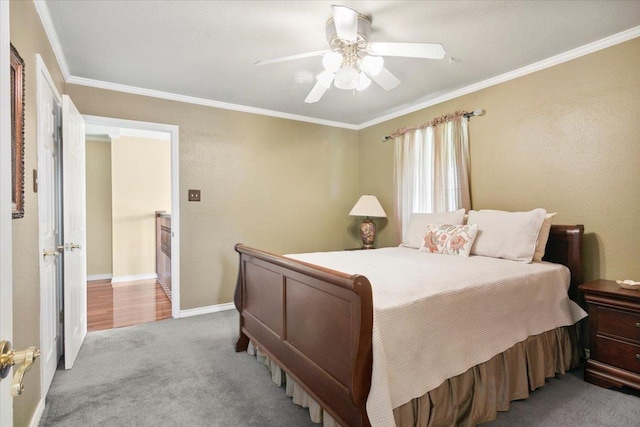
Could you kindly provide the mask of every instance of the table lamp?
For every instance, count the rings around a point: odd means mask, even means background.
[[[370,218],[371,217],[379,217],[386,218],[387,216],[384,210],[376,197],[372,195],[362,195],[350,212],[348,216],[356,216],[367,217],[360,226],[360,233],[364,249],[373,249],[373,245],[375,237],[376,227]]]

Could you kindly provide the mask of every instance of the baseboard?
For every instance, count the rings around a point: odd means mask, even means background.
[[[112,274],[97,274],[93,275],[88,275],[87,277],[87,281],[107,280],[109,280],[113,278]]]
[[[126,282],[130,282],[144,280],[157,280],[157,273],[149,273],[147,274],[134,275],[126,276],[116,276],[111,278],[112,285],[116,285],[120,283]]]
[[[235,309],[234,303],[225,303],[221,304],[190,309],[180,311],[180,317],[189,317],[204,314],[217,312]]]
[[[45,398],[42,398],[36,407],[28,427],[38,427],[40,423],[45,407]]]

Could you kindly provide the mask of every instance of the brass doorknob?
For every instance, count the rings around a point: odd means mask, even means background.
[[[43,257],[52,256],[57,257],[58,255],[58,251],[54,249],[55,250],[43,250]]]
[[[8,375],[11,366],[20,365],[16,372],[15,372],[11,387],[11,393],[12,397],[16,397],[21,394],[24,388],[23,382],[24,380],[24,375],[31,367],[34,361],[40,356],[40,352],[38,348],[34,346],[28,348],[24,350],[18,351],[11,349],[11,343],[3,340],[4,341],[0,341],[0,380],[4,378]]]

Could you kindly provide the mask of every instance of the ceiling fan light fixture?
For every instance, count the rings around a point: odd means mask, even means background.
[[[341,68],[336,72],[335,76],[334,85],[338,88],[346,90],[350,90],[354,89],[359,86],[360,78],[360,74],[354,67],[350,66],[346,66]]]
[[[325,71],[321,73],[316,77],[318,82],[323,86],[328,89],[330,87],[335,75],[334,73],[327,71]]]
[[[319,101],[332,84],[339,89],[348,90],[365,90],[373,81],[386,91],[394,89],[402,82],[385,67],[384,57],[402,57],[426,59],[443,59],[446,55],[446,51],[440,43],[371,42],[368,40],[371,32],[371,18],[345,6],[331,5],[332,15],[326,22],[325,29],[329,49],[258,61],[256,65],[272,64],[297,59],[322,56],[323,72],[316,76],[317,81],[305,99],[305,103],[314,103]],[[296,77],[296,82],[303,83],[303,78]]]
[[[361,61],[361,65],[364,70],[371,75],[376,76],[381,72],[384,65],[384,59],[379,56],[365,55]]]
[[[360,75],[359,79],[359,83],[356,89],[356,90],[361,91],[367,89],[370,85],[372,81],[371,80],[364,72],[361,72]]]
[[[343,60],[343,56],[339,52],[333,51],[327,51],[323,56],[322,62],[324,67],[326,71],[333,73],[339,70],[342,64]]]

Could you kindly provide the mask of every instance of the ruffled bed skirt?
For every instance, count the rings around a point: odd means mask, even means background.
[[[309,408],[310,419],[315,423],[322,423],[324,427],[338,427],[341,425],[335,421],[328,412],[324,411],[322,407],[296,382],[285,372],[267,355],[263,353],[257,345],[251,341],[249,344],[247,351],[250,355],[255,355],[258,362],[266,366],[271,373],[272,381],[280,387],[284,387],[286,395],[292,399],[294,403],[305,408]]]
[[[510,401],[527,398],[530,392],[544,385],[546,379],[578,366],[582,355],[579,343],[579,325],[558,328],[535,336],[531,336],[488,361],[475,366],[455,377],[449,379],[424,395],[393,410],[397,427],[418,426],[422,427],[439,426],[471,426],[497,419],[497,411],[509,411]],[[293,402],[309,409],[311,420],[316,423],[322,423],[324,427],[340,426],[332,417],[272,360],[260,351],[258,347],[250,344],[248,352],[255,355],[260,362],[267,366],[272,375],[272,380],[280,386],[284,385],[286,394],[293,398]]]

